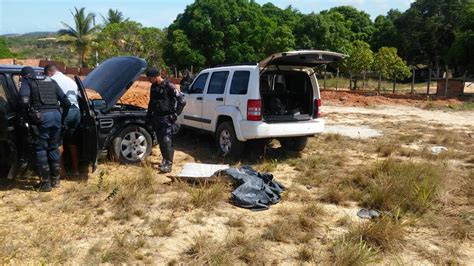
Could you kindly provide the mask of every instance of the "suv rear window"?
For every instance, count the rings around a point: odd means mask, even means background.
[[[205,87],[209,73],[205,73],[201,75],[200,75],[193,84],[190,90],[189,89],[189,93],[203,93],[203,91]]]
[[[247,94],[248,87],[249,81],[250,71],[235,71],[232,79],[230,91],[230,94],[234,94],[243,95]]]
[[[222,94],[224,93],[227,80],[229,73],[228,71],[223,71],[219,72],[215,72],[212,74],[208,89],[207,94]]]
[[[0,76],[0,111],[3,113],[9,113],[12,111],[8,102],[7,93],[7,85],[4,76]]]

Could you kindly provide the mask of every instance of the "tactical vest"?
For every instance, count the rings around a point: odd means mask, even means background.
[[[157,103],[155,107],[155,114],[159,116],[169,115],[175,113],[176,99],[177,98],[173,96],[175,95],[170,95],[170,90],[168,81],[163,81],[161,85],[155,86],[152,91],[153,95],[150,95],[155,99]]]
[[[39,110],[44,109],[59,109],[59,104],[58,99],[56,93],[56,89],[55,85],[51,79],[47,78],[43,80],[37,79],[28,79],[28,84],[29,82],[31,92],[30,97],[31,107]]]

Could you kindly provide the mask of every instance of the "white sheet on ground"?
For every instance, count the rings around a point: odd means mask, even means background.
[[[201,178],[210,177],[216,172],[221,170],[225,170],[229,168],[229,165],[215,164],[211,164],[191,163],[185,163],[182,169],[182,170],[178,176],[180,177]]]

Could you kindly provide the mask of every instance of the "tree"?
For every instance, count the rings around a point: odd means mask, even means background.
[[[351,34],[350,39],[351,41],[360,40],[367,42],[370,40],[375,29],[373,24],[370,18],[370,15],[363,11],[360,11],[353,7],[349,6],[341,6],[332,8],[328,11],[321,12],[322,14],[326,13],[333,13],[337,12],[343,16],[347,28],[350,29]]]
[[[92,25],[93,21],[93,14],[91,13],[85,14],[85,8],[77,9],[75,6],[75,13],[71,12],[74,19],[74,27],[71,26],[64,22],[61,23],[67,28],[65,29],[61,29],[58,33],[60,36],[59,41],[70,44],[74,51],[78,52],[79,58],[79,63],[81,67],[84,67],[85,58],[90,50],[91,44],[94,38],[94,34],[98,28]]]
[[[352,43],[352,47],[351,51],[346,59],[344,59],[344,63],[345,67],[349,69],[351,73],[354,72],[363,75],[363,85],[365,89],[366,74],[371,70],[373,65],[374,59],[374,55],[371,49],[369,44],[361,40],[357,40]]]
[[[474,16],[474,4],[471,4],[463,11],[460,24],[461,24],[460,28],[456,31],[455,35],[455,39],[448,52],[447,57],[449,63],[454,64],[458,66],[458,70],[462,76],[468,73],[472,76],[474,73],[474,20],[472,19]]]
[[[144,27],[138,22],[128,20],[120,23],[112,23],[106,26],[99,34],[97,38],[97,48],[101,57],[101,60],[114,56],[130,55],[144,58],[151,65],[163,66],[162,53],[164,42],[164,34],[160,29],[151,27]]]
[[[106,26],[110,24],[117,23],[125,22],[129,20],[129,18],[124,19],[123,13],[116,9],[115,10],[111,9],[109,9],[107,14],[107,18],[102,15],[101,16],[105,25]]]
[[[172,64],[200,67],[209,66],[225,63],[256,62],[272,53],[286,51],[294,48],[295,40],[292,32],[291,25],[279,25],[274,19],[281,18],[278,14],[273,18],[265,16],[260,5],[253,1],[245,0],[197,0],[192,4],[187,6],[183,14],[178,15],[175,21],[168,27],[168,43],[165,49],[165,58],[167,63]],[[267,11],[271,13],[276,9],[267,4]],[[174,49],[179,49],[175,53]]]
[[[14,57],[14,55],[10,50],[7,44],[7,43],[4,38],[0,38],[0,58],[10,58]]]
[[[455,33],[460,24],[462,11],[466,9],[470,0],[418,0],[411,4],[411,7],[398,18],[395,23],[399,34],[397,37],[398,41],[396,45],[403,57],[409,59],[410,63],[424,63],[438,67],[445,62],[444,57],[455,38]]]
[[[379,72],[383,78],[389,79],[394,81],[393,86],[393,93],[395,93],[396,80],[403,79],[411,76],[411,72],[405,61],[400,58],[397,53],[397,49],[392,47],[383,47],[375,54],[374,61],[374,70]]]
[[[296,47],[303,49],[310,49],[327,50],[349,54],[351,47],[351,43],[350,39],[351,33],[345,22],[343,15],[337,12],[330,12],[332,13],[319,14],[311,13],[304,16],[296,27],[294,33],[296,37]]]
[[[371,39],[371,45],[373,50],[377,50],[383,47],[396,47],[399,41],[398,34],[398,30],[395,24],[397,20],[402,14],[399,10],[389,10],[386,16],[378,16],[375,20],[374,25],[375,29]]]

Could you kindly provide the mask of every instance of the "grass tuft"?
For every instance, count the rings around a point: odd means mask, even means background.
[[[190,196],[190,200],[192,205],[197,208],[202,208],[206,210],[210,210],[214,208],[218,202],[220,202],[228,198],[230,190],[230,186],[226,183],[222,182],[214,182],[212,183],[204,183],[199,185],[195,187],[189,187],[188,191]]]
[[[153,236],[164,237],[168,237],[172,235],[172,234],[176,228],[171,219],[161,219],[159,218],[155,220],[150,224],[150,228],[153,234]]]
[[[365,197],[362,201],[363,206],[375,209],[387,211],[400,211],[421,214],[425,212],[430,207],[437,196],[442,184],[442,180],[445,172],[445,168],[437,164],[412,162],[403,162],[389,159],[368,167],[362,174],[369,178],[368,182],[364,182]]]
[[[345,237],[341,237],[336,240],[331,248],[334,265],[365,265],[379,261],[378,260],[378,252],[372,248],[367,245],[363,240],[359,239],[358,241],[350,240],[346,239]]]

